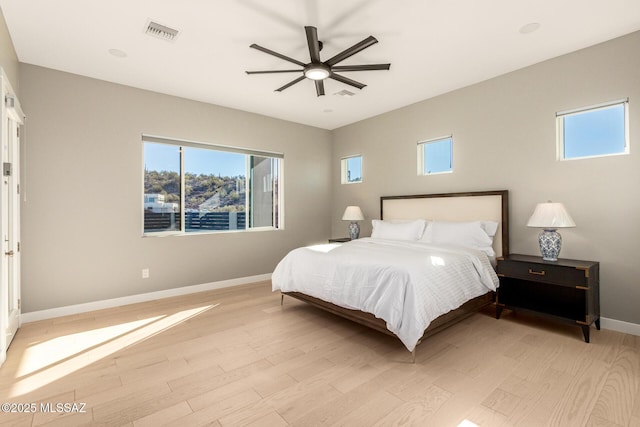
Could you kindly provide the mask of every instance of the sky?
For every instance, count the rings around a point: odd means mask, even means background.
[[[356,180],[361,181],[362,179],[362,156],[355,156],[357,157],[346,158],[348,174],[351,182]]]
[[[436,141],[425,143],[423,144],[424,156],[424,174],[437,173],[451,171],[452,169],[452,149],[453,139],[451,137]]]
[[[185,169],[187,173],[202,174],[212,174],[222,176],[236,176],[240,175],[244,176],[246,172],[245,155],[241,154],[185,147]],[[179,172],[180,161],[179,154],[179,147],[166,144],[150,143],[145,143],[144,151],[145,167],[148,170],[164,171],[162,170]]]
[[[575,114],[564,116],[565,158],[583,157],[624,152],[625,138],[625,113],[623,104],[617,104],[607,108],[597,109]]]

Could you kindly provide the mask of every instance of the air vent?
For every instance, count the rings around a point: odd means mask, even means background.
[[[348,90],[342,90],[333,94],[339,96],[344,97],[351,97],[355,95],[355,93]]]
[[[178,30],[168,27],[152,21],[149,21],[146,26],[145,33],[151,36],[159,38],[168,41],[173,41],[177,36],[179,32]]]

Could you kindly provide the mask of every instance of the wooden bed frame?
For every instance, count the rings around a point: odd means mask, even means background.
[[[494,240],[494,248],[497,257],[508,255],[509,246],[508,205],[508,190],[417,195],[407,196],[383,196],[380,200],[380,219],[416,219],[460,221],[479,220],[497,220],[500,224]],[[393,337],[397,336],[387,329],[386,322],[370,313],[344,308],[299,292],[282,292],[281,305],[285,294],[321,309],[358,323]],[[495,296],[493,291],[470,300],[461,306],[433,320],[424,333],[418,344],[427,337],[439,332],[471,315],[486,306],[494,302]],[[415,362],[415,348],[412,354]]]

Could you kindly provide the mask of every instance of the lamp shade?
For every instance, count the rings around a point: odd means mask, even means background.
[[[365,220],[364,219],[364,217],[360,207],[356,206],[348,206],[345,210],[345,211],[343,215],[342,220],[357,221]]]
[[[546,202],[546,203],[538,203],[535,209],[527,224],[530,227],[537,227],[547,229],[551,229],[575,227],[575,223],[565,208],[562,203]]]

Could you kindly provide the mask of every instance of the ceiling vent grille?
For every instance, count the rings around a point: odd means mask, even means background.
[[[149,21],[146,26],[145,33],[148,35],[168,41],[174,41],[177,36],[179,32],[178,30],[165,26],[153,21]]]

